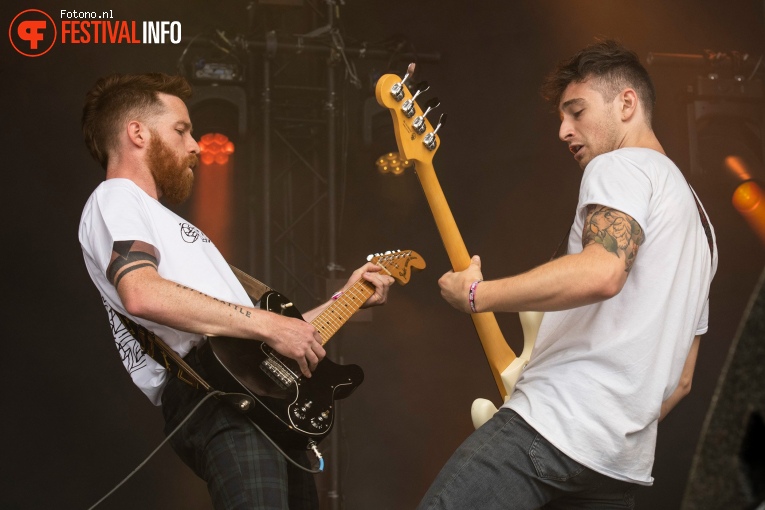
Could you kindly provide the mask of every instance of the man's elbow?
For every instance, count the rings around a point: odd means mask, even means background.
[[[692,384],[692,377],[681,377],[678,385],[677,392],[680,398],[687,396],[691,392]]]
[[[119,292],[122,303],[126,311],[131,315],[135,317],[144,317],[147,311],[147,301],[142,292],[134,290],[127,290]]]
[[[626,281],[626,271],[621,274],[617,273],[601,275],[594,286],[593,293],[597,301],[602,301],[610,299],[619,294],[623,288]]]
[[[157,294],[149,285],[145,285],[144,282],[129,281],[126,279],[119,283],[118,293],[125,309],[129,314],[135,317],[146,318],[151,318],[158,304],[157,299]]]

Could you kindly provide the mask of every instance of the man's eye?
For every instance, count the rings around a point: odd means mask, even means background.
[[[574,112],[573,115],[574,118],[579,118],[581,115],[583,111],[584,110],[581,110]]]
[[[183,136],[184,132],[184,131],[180,129],[176,129],[176,132],[182,136]]]

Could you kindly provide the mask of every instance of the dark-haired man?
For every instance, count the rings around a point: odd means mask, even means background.
[[[568,238],[568,254],[523,274],[493,281],[482,280],[480,259],[475,255],[466,271],[446,273],[439,282],[443,297],[459,311],[546,311],[533,354],[514,391],[502,408],[459,447],[437,478],[420,505],[420,509],[494,509],[633,508],[634,486],[651,484],[657,424],[690,389],[700,335],[707,331],[709,289],[717,264],[713,232],[704,211],[678,168],[667,158],[650,125],[655,93],[649,77],[636,55],[612,40],[594,43],[559,65],[546,81],[542,92],[561,113],[560,137],[584,171],[575,218]]]
[[[124,363],[134,382],[156,406],[161,404],[169,433],[205,395],[203,391],[192,388],[141,351],[137,341],[118,324],[117,311],[156,334],[204,377],[194,352],[208,334],[261,340],[279,353],[296,360],[307,378],[325,355],[320,336],[310,322],[327,304],[305,314],[306,322],[253,308],[247,293],[212,242],[195,227],[162,205],[159,198],[178,204],[190,194],[199,147],[191,134],[191,121],[184,101],[192,91],[183,78],[157,74],[137,75],[114,75],[100,79],[87,95],[82,121],[84,138],[91,153],[106,170],[106,180],[93,192],[83,211],[79,233],[87,270],[103,298]],[[318,508],[318,500],[312,476],[288,463],[241,414],[214,398],[205,403],[171,440],[174,450],[207,484],[216,509],[275,509]],[[355,271],[345,287],[362,277],[374,284],[376,293],[365,303],[368,307],[384,303],[393,278],[379,272],[381,267],[368,263]],[[303,464],[307,463],[304,452],[292,452]]]

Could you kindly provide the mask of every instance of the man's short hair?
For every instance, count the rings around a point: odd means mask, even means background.
[[[109,153],[117,149],[120,131],[127,120],[136,119],[145,120],[162,112],[164,107],[157,93],[163,93],[176,96],[183,100],[191,96],[191,88],[186,79],[180,76],[172,76],[160,73],[146,73],[144,74],[113,74],[99,79],[87,94],[82,115],[82,127],[85,143],[92,156],[106,169],[108,165]]]
[[[582,82],[593,78],[593,87],[600,92],[605,101],[610,101],[626,87],[634,88],[643,107],[647,121],[650,127],[656,99],[655,89],[648,73],[641,63],[637,54],[613,40],[602,40],[586,47],[570,58],[560,62],[554,71],[547,76],[542,86],[542,96],[557,109],[563,94],[569,84]]]

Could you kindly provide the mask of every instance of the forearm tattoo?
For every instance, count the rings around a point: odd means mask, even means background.
[[[631,216],[609,207],[598,205],[589,205],[582,236],[583,248],[593,243],[597,243],[601,245],[608,251],[620,258],[624,255],[625,265],[625,271],[629,272],[633,265],[640,245],[642,245],[645,239],[643,229]]]
[[[251,312],[244,307],[237,305],[231,303],[214,297],[197,290],[178,283],[177,282],[177,287],[206,297],[232,308],[236,311],[250,319],[252,317]]]
[[[153,267],[156,272],[159,262],[159,256],[157,250],[151,244],[140,241],[116,241],[113,245],[113,251],[106,275],[108,280],[116,288],[123,277],[127,274],[137,269],[148,267]]]

